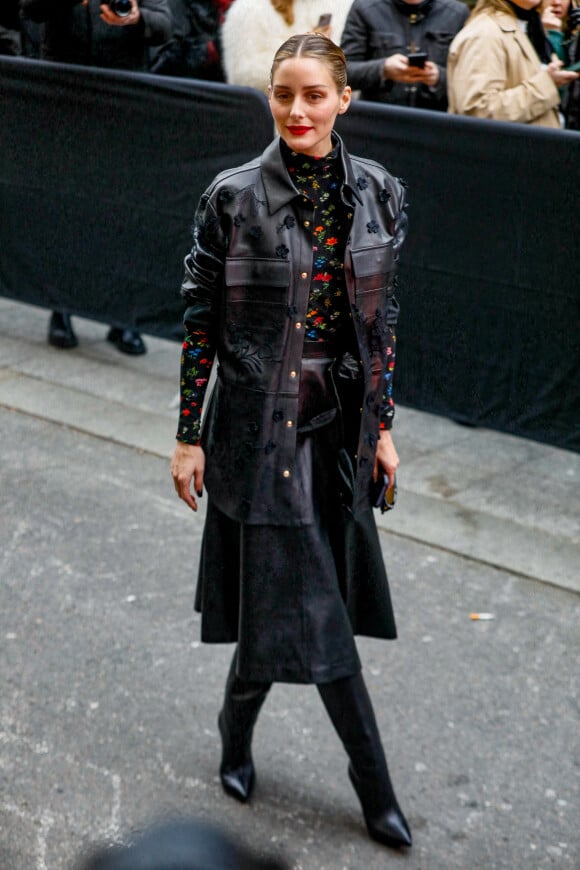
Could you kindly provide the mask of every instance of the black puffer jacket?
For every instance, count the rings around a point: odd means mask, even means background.
[[[352,89],[361,90],[361,97],[366,100],[443,111],[447,110],[447,86],[446,67],[449,44],[468,18],[469,10],[466,5],[458,0],[426,0],[412,5],[399,0],[354,0],[344,28],[341,45],[348,61],[348,79]],[[383,78],[384,59],[395,54],[407,55],[419,51],[427,52],[428,58],[439,66],[440,74],[437,86],[432,89],[424,85],[414,85],[395,82]]]
[[[187,257],[182,293],[190,305],[184,317],[189,331],[203,330],[217,349],[220,365],[217,383],[207,413],[202,439],[207,458],[205,484],[218,508],[237,521],[300,526],[305,520],[306,505],[299,482],[293,479],[300,376],[311,275],[314,205],[299,193],[289,177],[277,138],[257,160],[219,175],[201,199],[196,219],[196,237],[192,253]],[[378,438],[379,418],[391,325],[396,321],[397,305],[393,298],[396,262],[406,229],[404,186],[376,162],[349,156],[340,142],[345,182],[341,194],[350,211],[351,231],[345,252],[345,278],[353,327],[353,338],[363,374],[362,399],[352,413],[360,415],[353,507],[368,510],[368,493]]]
[[[88,5],[82,5],[81,0],[21,0],[22,13],[32,20],[45,25],[41,56],[48,60],[120,69],[147,70],[147,46],[164,44],[171,36],[173,27],[168,0],[138,0],[142,18],[136,26],[110,26],[100,18],[100,6],[104,0],[88,0]]]

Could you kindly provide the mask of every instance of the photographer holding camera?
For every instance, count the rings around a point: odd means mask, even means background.
[[[24,15],[34,21],[45,24],[42,57],[49,60],[86,65],[145,71],[147,67],[147,46],[161,45],[171,37],[173,28],[169,0],[110,0],[109,4],[100,0],[21,0],[21,8]]]
[[[146,71],[148,66],[147,50],[149,46],[160,45],[170,39],[173,28],[169,0],[109,0],[108,4],[100,0],[19,0],[23,16],[44,26],[40,57],[47,60],[93,66],[139,71]],[[48,340],[51,345],[61,348],[74,348],[78,343],[68,312],[53,311],[49,327]],[[146,347],[141,335],[133,328],[119,324],[111,327],[106,338],[122,352],[134,355],[146,353]]]

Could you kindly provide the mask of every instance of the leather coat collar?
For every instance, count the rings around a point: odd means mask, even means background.
[[[267,198],[269,214],[273,214],[301,195],[294,185],[286,168],[280,149],[280,137],[276,137],[264,152],[261,158],[260,166],[263,183]],[[341,196],[346,205],[352,208],[356,205],[355,200],[362,204],[362,200],[358,192],[356,182],[349,157],[341,138],[333,132],[333,143],[338,144],[340,161],[342,165],[344,181],[341,191]]]

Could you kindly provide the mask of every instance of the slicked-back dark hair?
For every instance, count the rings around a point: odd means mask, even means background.
[[[334,81],[338,92],[342,93],[347,84],[347,69],[345,56],[341,48],[324,35],[319,33],[296,34],[284,42],[276,52],[271,68],[270,81],[272,83],[275,72],[278,66],[285,60],[293,58],[306,57],[315,59],[327,66]]]

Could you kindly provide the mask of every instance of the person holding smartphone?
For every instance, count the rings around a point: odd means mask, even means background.
[[[579,80],[578,73],[564,69],[563,63],[555,54],[543,28],[539,12],[541,0],[478,0],[469,21],[450,46],[448,69],[449,112],[476,117],[556,128],[563,126],[558,108],[561,100],[559,89]]]
[[[347,58],[349,81],[354,90],[360,90],[362,99],[378,102],[442,111],[447,109],[446,63],[449,45],[469,15],[468,7],[458,0],[354,0],[345,23],[341,44]]]
[[[222,57],[226,80],[229,84],[250,86],[267,93],[271,59],[277,47],[294,33],[320,32],[339,43],[351,0],[235,0],[228,11],[221,31]]]
[[[292,35],[275,53],[268,96],[278,135],[258,159],[219,174],[201,198],[196,215],[193,250],[186,258],[182,292],[187,304],[181,366],[180,419],[171,470],[177,495],[194,511],[205,483],[209,495],[196,593],[203,642],[236,643],[218,723],[222,741],[221,782],[227,794],[245,803],[251,796],[256,777],[251,750],[253,727],[273,682],[314,684],[350,759],[349,776],[360,801],[369,834],[380,843],[396,848],[412,845],[410,830],[396,799],[354,639],[355,633],[393,640],[397,633],[372,505],[374,482],[386,475],[392,490],[399,461],[391,433],[394,409],[391,394],[398,304],[394,297],[396,263],[406,232],[405,185],[374,161],[350,156],[334,129],[335,119],[348,110],[351,98],[343,51],[323,34]],[[202,429],[200,419],[212,363],[216,355],[220,365]]]

